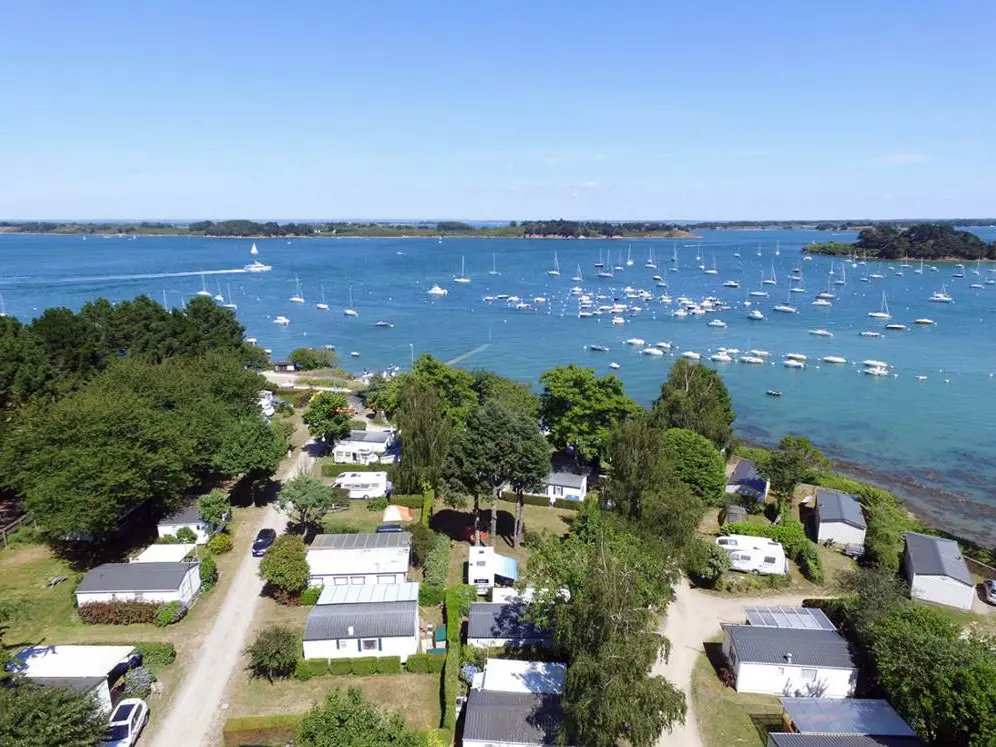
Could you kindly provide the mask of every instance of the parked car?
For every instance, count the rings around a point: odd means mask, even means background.
[[[996,580],[989,579],[983,585],[984,598],[990,605],[996,605]]]
[[[255,557],[260,557],[264,555],[276,539],[276,533],[275,529],[265,528],[259,531],[254,540],[252,547],[252,555]]]
[[[404,525],[393,523],[379,525],[376,529],[376,533],[396,533],[405,531]]]
[[[135,698],[128,698],[120,701],[110,716],[108,729],[100,743],[100,747],[131,747],[137,743],[138,738],[149,719],[149,710],[147,705],[143,700]]]

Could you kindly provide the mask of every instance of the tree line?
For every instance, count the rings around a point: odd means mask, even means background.
[[[956,229],[951,223],[924,223],[902,228],[886,224],[880,224],[863,229],[854,243],[831,242],[805,247],[805,252],[843,256],[865,256],[869,259],[896,260],[905,258],[931,261],[945,259],[983,260],[996,259],[996,242],[985,242],[972,232]]]

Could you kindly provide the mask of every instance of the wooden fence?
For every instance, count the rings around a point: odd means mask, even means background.
[[[6,548],[8,545],[8,537],[24,527],[34,525],[34,520],[30,515],[26,514],[1,527],[0,528],[0,548]]]

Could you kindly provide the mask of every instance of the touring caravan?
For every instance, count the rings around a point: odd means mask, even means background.
[[[383,497],[391,492],[391,484],[387,478],[387,472],[363,471],[359,472],[345,472],[337,476],[334,487],[349,490],[349,499],[373,499]]]
[[[742,535],[730,535],[717,538],[716,543],[726,550],[731,560],[731,569],[743,572],[753,572],[763,575],[783,575],[788,573],[787,561],[782,545],[767,538]]]

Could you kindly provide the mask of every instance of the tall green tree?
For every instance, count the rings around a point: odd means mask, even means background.
[[[359,688],[350,688],[345,694],[340,690],[333,690],[327,694],[323,704],[315,706],[302,721],[297,743],[303,747],[425,747],[423,736],[406,728],[400,715],[396,713],[388,715],[366,700]]]
[[[333,490],[319,479],[302,473],[283,485],[278,496],[278,504],[283,512],[294,512],[298,524],[307,529],[317,526],[325,514],[333,508],[335,501]]]
[[[689,488],[693,494],[706,505],[719,506],[724,505],[725,487],[725,465],[722,455],[710,441],[696,432],[680,428],[671,428],[664,433],[664,449],[678,476]]]
[[[223,441],[215,458],[215,464],[222,473],[231,476],[241,476],[251,484],[257,486],[270,477],[287,453],[286,437],[257,414],[237,419],[224,435]]]
[[[549,433],[549,440],[557,449],[570,448],[578,460],[595,461],[601,457],[611,430],[615,424],[640,411],[639,405],[625,395],[621,381],[613,376],[597,377],[593,369],[570,364],[556,367],[543,373],[539,378],[544,387],[540,400],[540,418]]]
[[[508,444],[509,454],[508,484],[516,494],[516,507],[513,534],[513,544],[517,549],[522,541],[524,510],[524,497],[526,493],[538,492],[544,488],[545,480],[550,471],[550,459],[548,443],[540,431],[534,418],[522,411],[512,421],[512,441]]]
[[[318,348],[302,347],[294,350],[289,354],[289,359],[294,365],[297,370],[305,371],[326,368],[334,368],[338,363],[338,358],[334,351],[324,348]]]
[[[351,416],[349,403],[345,395],[335,392],[320,392],[311,397],[308,407],[302,418],[312,436],[323,441],[331,447],[337,441],[349,437]]]
[[[814,447],[808,439],[794,435],[787,435],[781,439],[778,449],[770,453],[761,466],[762,473],[770,482],[771,488],[778,498],[780,503],[790,500],[795,488],[815,470],[828,468],[829,462],[818,449]]]
[[[736,417],[728,390],[717,372],[699,363],[690,363],[686,358],[679,358],[672,367],[668,377],[661,387],[661,392],[652,409],[656,425],[664,429],[681,428],[694,431],[707,438],[719,449],[725,449],[732,442],[732,425]]]
[[[427,354],[423,354],[416,361],[413,368],[412,375],[415,379],[431,388],[436,392],[443,410],[453,426],[458,426],[462,423],[467,414],[478,402],[478,396],[473,387],[474,378],[469,372],[448,365]]]
[[[198,500],[198,506],[199,514],[209,526],[212,532],[216,532],[224,526],[231,511],[231,505],[228,493],[220,488],[215,488]]]
[[[438,488],[443,477],[453,427],[443,411],[439,396],[433,388],[413,377],[406,377],[400,388],[395,420],[402,445],[401,461],[395,473],[394,480],[398,490],[405,494],[421,493],[428,488],[434,490]]]
[[[298,594],[308,586],[310,570],[307,560],[305,544],[301,537],[294,535],[280,535],[272,544],[261,561],[259,571],[261,577],[275,588],[290,594]]]
[[[539,406],[539,398],[527,384],[504,377],[490,370],[479,369],[472,372],[473,381],[472,387],[478,397],[479,405],[491,400],[496,401],[507,409],[518,412],[534,419],[538,418]]]
[[[87,693],[64,688],[40,686],[23,679],[13,686],[0,686],[0,745],[23,747],[96,747],[107,727],[107,720],[96,701]]]

